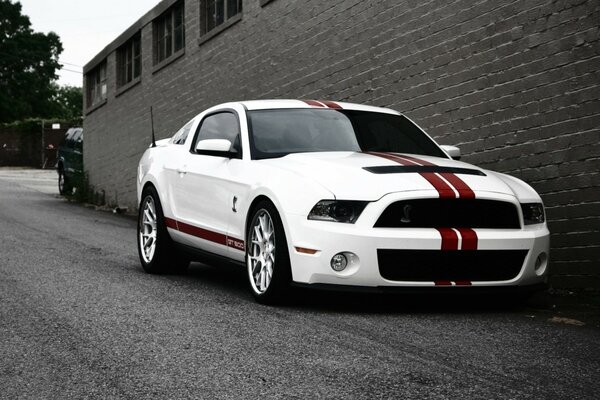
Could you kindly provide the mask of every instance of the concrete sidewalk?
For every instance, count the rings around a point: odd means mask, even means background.
[[[22,186],[44,193],[58,195],[58,175],[55,169],[38,169],[22,167],[0,167],[0,185],[3,185],[7,183],[16,183]]]

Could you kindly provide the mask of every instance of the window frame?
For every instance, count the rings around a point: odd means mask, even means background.
[[[90,112],[101,106],[107,102],[108,93],[107,72],[107,60],[105,59],[98,64],[86,74],[86,108],[87,112]]]
[[[141,32],[139,31],[134,35],[125,43],[116,50],[116,85],[119,93],[125,90],[141,80],[142,70],[142,59]],[[137,76],[136,73],[136,66],[137,68]]]
[[[203,155],[214,156],[233,159],[243,159],[243,136],[241,130],[241,124],[239,112],[231,108],[225,108],[223,109],[215,110],[203,116],[197,126],[189,149],[190,153],[196,155]],[[200,131],[206,119],[217,114],[220,114],[225,113],[233,114],[236,119],[238,130],[238,134],[240,138],[239,148],[238,152],[230,151],[221,152],[217,151],[196,151],[196,146],[199,139]]]
[[[196,118],[193,118],[181,127],[172,137],[170,141],[170,143],[171,143],[175,145],[185,145],[185,143],[190,135],[190,133],[195,122],[196,122]],[[185,131],[185,136],[184,134]]]
[[[228,6],[229,8],[228,0],[199,0],[200,24],[200,45],[241,20],[243,13],[243,0],[237,0],[237,7],[238,11],[234,14],[228,17]],[[223,2],[223,21],[209,28],[209,21],[208,17],[209,15],[208,8],[210,3],[213,3],[214,7],[218,2]]]
[[[154,72],[173,61],[183,54],[185,50],[186,37],[185,32],[185,2],[182,0],[174,4],[153,20],[152,24],[153,62],[153,72]]]

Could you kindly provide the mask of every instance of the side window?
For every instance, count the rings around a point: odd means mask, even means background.
[[[81,150],[83,146],[83,131],[82,129],[78,129],[74,132],[76,133],[71,138],[71,143],[73,147],[77,150]]]
[[[177,144],[182,145],[184,144],[190,131],[194,121],[194,119],[192,119],[174,135],[171,141],[173,144]]]
[[[240,130],[237,116],[230,112],[222,112],[210,115],[203,120],[200,129],[198,136],[197,141],[209,139],[227,139],[233,144],[231,149],[241,152]]]
[[[78,129],[77,135],[73,137],[74,145],[75,150],[82,151],[83,147],[83,131],[82,129]]]
[[[65,134],[61,143],[61,146],[68,146],[76,130],[74,128],[70,128]]]

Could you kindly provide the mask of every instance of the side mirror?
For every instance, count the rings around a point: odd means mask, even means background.
[[[207,139],[198,141],[195,148],[196,153],[201,154],[217,156],[223,157],[234,158],[238,156],[238,151],[232,149],[232,145],[230,141],[225,139]]]
[[[440,146],[452,159],[456,160],[460,160],[461,156],[461,152],[459,148],[454,146],[444,145]]]
[[[231,147],[231,141],[224,139],[207,139],[198,141],[196,147],[196,151],[215,151],[226,152],[230,151]]]

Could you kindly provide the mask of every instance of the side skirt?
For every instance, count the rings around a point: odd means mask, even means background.
[[[175,242],[175,246],[176,246],[178,250],[190,257],[192,261],[204,262],[211,265],[226,264],[233,265],[233,266],[245,268],[246,264],[242,262],[223,256],[212,253],[190,246]]]

